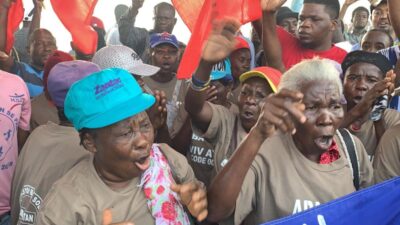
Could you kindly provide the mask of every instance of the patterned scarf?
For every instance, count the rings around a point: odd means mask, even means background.
[[[190,223],[189,219],[181,203],[178,195],[170,189],[170,184],[175,183],[174,178],[173,180],[171,169],[166,158],[161,152],[157,145],[153,145],[150,154],[150,166],[142,175],[140,187],[142,187],[146,198],[148,207],[156,221],[155,225],[189,225]]]
[[[340,158],[339,150],[337,145],[334,139],[329,149],[320,156],[320,160],[319,164],[329,164],[335,161]]]

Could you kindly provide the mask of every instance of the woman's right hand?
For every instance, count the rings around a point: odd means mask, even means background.
[[[265,138],[267,138],[272,135],[278,129],[285,133],[290,133],[294,134],[296,132],[295,125],[296,122],[303,123],[307,120],[304,114],[305,106],[302,102],[303,94],[299,92],[283,89],[277,93],[269,96],[264,100],[262,104],[260,116],[254,128]]]

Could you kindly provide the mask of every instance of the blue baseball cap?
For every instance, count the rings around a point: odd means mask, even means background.
[[[224,79],[225,80],[230,80],[230,78],[233,82],[233,79],[231,71],[231,64],[229,59],[225,59],[225,60],[218,63],[213,66],[211,74],[211,79],[212,81]]]
[[[150,44],[151,48],[153,48],[161,44],[169,44],[177,48],[179,48],[178,40],[177,39],[175,35],[170,34],[166,32],[162,32],[164,33],[156,33],[151,35],[150,40]]]
[[[151,107],[155,102],[155,98],[151,95],[144,93],[136,81],[127,70],[116,68],[111,68],[100,71],[84,78],[72,85],[67,94],[64,105],[64,111],[66,116],[73,124],[78,131],[84,128],[90,128],[92,129],[106,127],[142,112]]]

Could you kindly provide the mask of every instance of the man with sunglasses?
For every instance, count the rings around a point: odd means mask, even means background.
[[[146,29],[142,28],[135,27],[136,16],[137,16],[139,9],[143,6],[144,0],[132,0],[132,5],[129,9],[126,14],[121,17],[119,24],[120,39],[121,43],[133,49],[137,53],[141,56],[144,61],[147,62],[148,56],[149,40],[151,35],[155,33],[161,33],[165,32],[172,33],[177,20],[175,17],[175,11],[174,7],[170,4],[166,2],[162,2],[158,4],[154,7],[154,26],[152,30],[148,31]]]

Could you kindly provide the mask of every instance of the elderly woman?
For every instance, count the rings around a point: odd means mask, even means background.
[[[107,217],[107,222],[116,222],[127,221],[139,224],[190,224],[190,219],[186,209],[201,222],[207,215],[207,203],[204,190],[200,182],[196,181],[192,170],[184,157],[166,145],[160,144],[153,144],[154,138],[154,132],[150,121],[145,111],[154,104],[155,100],[153,96],[143,93],[140,87],[128,71],[113,68],[101,71],[93,74],[77,82],[70,88],[65,101],[65,115],[80,133],[81,143],[93,155],[89,160],[81,161],[53,186],[40,209],[37,224],[82,224],[97,225],[102,223],[102,212],[107,209],[111,209],[112,221]]]
[[[279,88],[279,92],[266,98],[258,122],[250,131],[227,164],[215,178],[210,186],[208,194],[209,204],[209,220],[214,221],[221,221],[221,224],[257,224],[300,212],[353,192],[356,190],[353,180],[351,167],[344,143],[339,139],[337,131],[344,114],[341,104],[342,87],[338,72],[329,60],[314,59],[304,61],[292,68],[283,75]],[[372,169],[363,145],[357,138],[353,137],[359,162],[359,186],[364,187],[369,185],[372,179]],[[274,136],[275,130],[280,130]]]

